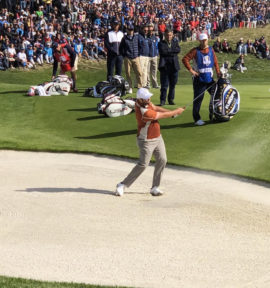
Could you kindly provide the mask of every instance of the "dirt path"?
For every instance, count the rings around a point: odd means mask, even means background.
[[[270,287],[270,186],[196,171],[191,169],[186,170],[167,167],[164,176],[162,187],[166,194],[161,197],[153,197],[148,193],[151,183],[153,167],[148,168],[137,183],[121,198],[113,196],[115,186],[129,171],[135,162],[85,155],[0,151],[0,274],[45,280],[84,282],[94,284],[124,285],[136,287],[171,288],[213,288],[239,288]]]

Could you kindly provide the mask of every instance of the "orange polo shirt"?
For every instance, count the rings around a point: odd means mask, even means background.
[[[138,128],[137,137],[140,139],[145,140],[149,140],[160,137],[160,126],[157,120],[155,120],[157,113],[153,108],[152,104],[151,103],[145,107],[141,107],[137,102],[135,105],[135,109],[136,117]]]

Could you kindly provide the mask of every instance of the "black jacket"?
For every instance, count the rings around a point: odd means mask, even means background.
[[[130,59],[134,59],[138,57],[139,55],[139,38],[137,34],[132,35],[134,36],[125,35],[122,39],[120,45],[120,54],[124,56],[122,57],[126,57]]]
[[[163,40],[158,43],[158,48],[160,56],[159,64],[158,69],[161,70],[161,69],[170,70],[172,69],[176,71],[180,70],[180,66],[178,58],[178,54],[180,53],[181,49],[179,45],[178,41],[175,37],[171,42],[171,46],[170,48],[166,40]]]

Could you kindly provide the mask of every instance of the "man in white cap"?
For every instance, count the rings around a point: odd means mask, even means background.
[[[213,78],[213,67],[215,67],[216,73],[219,78],[220,74],[220,71],[216,55],[213,48],[208,46],[208,36],[204,33],[200,33],[199,38],[200,46],[192,49],[183,57],[182,62],[192,75],[193,81],[194,98],[193,107],[193,116],[195,125],[200,126],[206,124],[201,118],[199,111],[204,97],[204,92],[207,90],[211,96],[215,86],[215,82]],[[193,68],[190,64],[190,61],[193,61]]]
[[[140,157],[138,163],[131,171],[126,178],[117,185],[115,196],[122,196],[124,193],[125,187],[129,187],[141,174],[149,164],[149,163],[153,154],[156,160],[152,186],[150,193],[154,196],[159,196],[163,194],[159,187],[160,185],[162,173],[166,165],[167,160],[165,144],[160,133],[160,126],[158,122],[159,119],[174,117],[181,114],[186,108],[178,108],[172,111],[153,104],[150,99],[153,94],[146,88],[140,88],[137,92],[137,98],[135,106],[136,119],[138,127],[137,138],[137,142],[140,152]]]

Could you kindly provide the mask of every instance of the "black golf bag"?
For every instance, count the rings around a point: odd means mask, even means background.
[[[97,83],[96,85],[85,90],[84,96],[88,97],[103,98],[107,95],[110,94],[114,94],[121,97],[122,96],[126,95],[126,92],[129,88],[129,84],[122,76],[116,75],[112,77],[110,81],[102,81]]]
[[[211,97],[209,108],[209,118],[212,122],[212,120],[221,122],[228,121],[239,111],[240,107],[240,95],[236,88],[231,85],[230,76],[228,73],[228,69],[223,66],[221,69],[222,76],[217,81],[215,90]]]

